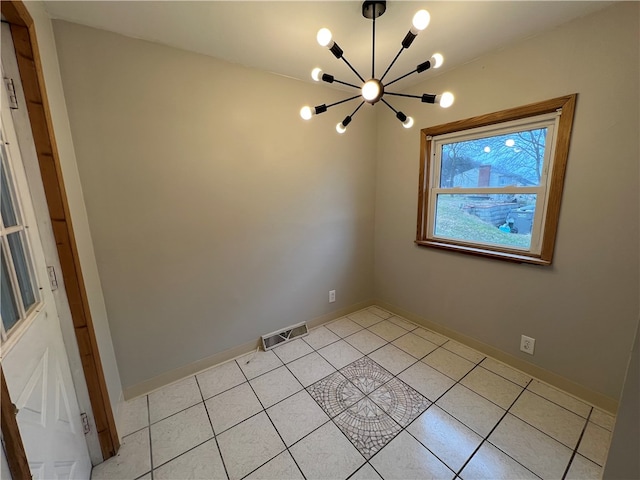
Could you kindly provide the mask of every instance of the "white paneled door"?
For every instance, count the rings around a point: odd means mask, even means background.
[[[2,85],[1,117],[2,121],[1,157],[2,163],[0,243],[1,263],[1,337],[0,356],[11,399],[18,409],[17,420],[33,479],[89,479],[91,474],[91,465],[74,387],[47,268],[24,169],[10,111],[11,99],[6,86]]]

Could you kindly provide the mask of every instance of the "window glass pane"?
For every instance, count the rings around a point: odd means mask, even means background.
[[[1,310],[2,320],[4,327],[7,332],[15,325],[19,318],[19,313],[12,290],[8,267],[5,257],[4,250],[2,250],[1,259],[1,275],[0,279],[1,305]]]
[[[9,186],[8,175],[6,168],[6,153],[4,143],[3,141],[0,145],[0,149],[2,157],[1,159],[0,176],[1,179],[0,184],[0,207],[3,223],[5,227],[13,226],[17,225],[17,220]]]
[[[494,136],[445,144],[441,148],[440,188],[471,188],[517,186],[539,186],[543,167],[547,127]]]
[[[20,231],[12,234],[8,235],[8,241],[13,262],[18,280],[22,300],[25,311],[27,311],[31,305],[35,304],[35,297],[32,284],[23,241]]]
[[[496,245],[509,248],[526,249],[530,248],[536,199],[536,194],[518,195],[505,195],[501,194],[481,195],[451,194],[441,194],[437,196],[434,229],[435,236],[467,242]]]

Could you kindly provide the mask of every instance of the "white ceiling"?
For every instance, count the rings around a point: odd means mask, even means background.
[[[311,69],[316,66],[344,81],[359,83],[344,63],[316,43],[316,33],[321,26],[330,28],[345,57],[367,80],[371,75],[371,21],[361,15],[362,2],[344,1],[99,1],[44,1],[47,11],[53,17],[204,54],[238,64],[308,81]],[[445,62],[440,71],[445,71],[484,54],[610,5],[610,1],[397,1],[389,0],[385,14],[376,20],[376,72],[378,78],[399,50],[414,13],[424,7],[431,13],[431,23],[402,55],[385,80],[389,81],[412,70],[436,52],[444,54]],[[415,74],[396,84],[395,90],[400,90],[434,75],[434,70]]]

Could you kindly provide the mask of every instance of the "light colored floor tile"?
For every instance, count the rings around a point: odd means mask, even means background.
[[[436,345],[412,333],[408,333],[393,341],[393,344],[407,353],[418,359],[423,357],[439,347]]]
[[[209,369],[195,376],[197,380],[203,396],[205,400],[211,397],[236,386],[246,381],[245,377],[238,365],[235,361],[231,361]]]
[[[258,399],[247,382],[242,384],[207,400],[205,403],[214,431],[217,435],[235,425],[261,411],[262,407]]]
[[[307,336],[303,337],[303,341],[304,341],[316,350],[336,341],[340,340],[340,337],[328,329],[324,326],[320,326],[310,331]]]
[[[480,435],[486,437],[496,424],[499,422],[505,411],[496,405],[479,395],[463,386],[458,384],[437,401],[437,405],[446,411],[457,419]]]
[[[615,417],[612,415],[596,408],[594,408],[588,420],[592,422],[606,429],[612,432],[615,424]]]
[[[367,355],[373,360],[392,374],[396,375],[410,366],[418,360],[391,344],[387,344],[387,345]]]
[[[442,345],[443,347],[450,351],[459,355],[477,364],[485,358],[485,355],[478,351],[461,344],[452,340]]]
[[[487,357],[481,362],[480,366],[497,374],[525,388],[531,379],[531,377],[489,357]]]
[[[246,480],[304,480],[304,478],[288,451],[284,451],[264,465],[246,477]]]
[[[474,367],[474,363],[471,362],[462,357],[443,348],[439,348],[425,357],[422,361],[444,374],[457,381],[461,379],[465,375]]]
[[[412,323],[401,317],[397,316],[393,316],[388,318],[388,320],[396,325],[401,327],[406,330],[409,331],[415,330],[419,326]]]
[[[450,470],[412,436],[406,432],[402,432],[396,437],[372,459],[370,463],[381,475],[386,480],[425,479],[429,478],[444,479],[453,479],[456,475]]]
[[[257,396],[260,400],[264,408],[268,408],[283,399],[299,391],[303,388],[299,381],[295,378],[287,368],[283,366],[269,372],[253,379],[249,382],[253,388]]]
[[[337,369],[340,369],[358,359],[362,357],[362,353],[348,343],[343,340],[340,340],[317,351],[323,357]]]
[[[362,330],[345,338],[346,341],[364,354],[367,354],[379,348],[387,343],[387,341],[376,335],[368,330]]]
[[[457,472],[480,444],[484,439],[437,406],[432,406],[419,417],[406,430],[413,435],[451,469]]]
[[[425,328],[420,327],[411,332],[439,346],[443,344],[449,340],[447,337],[443,336]]]
[[[295,339],[273,349],[273,351],[285,364],[312,352],[313,350],[310,346],[301,339]]]
[[[282,361],[277,357],[273,351],[269,350],[270,351],[259,351],[256,353],[251,353],[237,359],[238,365],[249,380],[283,365]]]
[[[109,459],[93,468],[91,478],[95,480],[117,480],[130,478],[131,479],[137,478],[142,475],[151,470],[149,434],[148,428],[145,428],[123,438],[120,449],[117,454]]]
[[[382,480],[382,479],[371,465],[367,463],[360,468],[354,475],[349,478],[349,480]]]
[[[376,306],[372,306],[367,308],[367,312],[368,311],[384,319],[386,319],[393,315],[387,311]]]
[[[147,395],[123,402],[119,416],[120,420],[117,425],[119,434],[123,437],[126,436],[143,428],[149,426],[148,404]]]
[[[518,399],[510,410],[511,413],[572,449],[576,448],[579,437],[587,420],[562,407],[531,392],[525,391]]]
[[[332,373],[336,371],[322,356],[315,352],[311,354],[294,361],[287,366],[305,388],[306,387]]]
[[[417,362],[406,370],[401,373],[398,377],[414,389],[433,402],[452,386],[456,383],[446,376],[425,364],[421,362]]]
[[[152,424],[169,416],[203,401],[194,376],[185,379],[165,387],[149,394],[149,405],[150,421]]]
[[[539,381],[534,379],[528,386],[527,389],[544,397],[551,401],[572,411],[585,418],[587,418],[591,410],[591,407],[583,402],[565,393]]]
[[[572,451],[560,443],[510,414],[507,414],[490,436],[488,440],[503,451],[534,473],[543,478],[561,478],[571,457]]]
[[[480,368],[476,368],[464,377],[460,382],[462,384],[468,388],[481,395],[505,409],[508,409],[524,388],[487,370]]]
[[[242,478],[270,460],[285,450],[285,446],[265,413],[261,412],[253,417],[220,434],[217,438],[224,462],[231,480]]]
[[[566,477],[565,480],[601,480],[603,471],[602,467],[578,454],[577,453],[572,462]]]
[[[307,391],[303,390],[268,409],[267,413],[287,446],[290,446],[303,437],[329,420],[328,416],[309,394]]]
[[[155,480],[200,480],[225,479],[226,475],[220,454],[215,439],[210,440],[183,454],[160,467],[153,472]]]
[[[589,421],[588,423],[578,448],[578,453],[601,466],[604,466],[608,451],[610,442],[611,432]]]
[[[381,322],[376,324],[369,328],[369,330],[384,339],[390,342],[403,335],[408,331],[396,325],[388,320],[385,320]]]
[[[367,328],[383,320],[381,317],[369,311],[365,310],[362,310],[348,315],[348,318],[362,326],[363,328]]]
[[[346,317],[344,317],[333,322],[326,324],[325,326],[334,333],[339,336],[343,338],[357,332],[363,328],[363,327]]]
[[[514,480],[518,479],[537,480],[540,478],[494,446],[486,441],[461,472],[460,477],[464,480]]]
[[[320,479],[330,479],[347,478],[365,462],[364,458],[331,421],[324,425],[307,436],[290,448],[290,452],[305,476],[307,480]]]
[[[161,465],[201,443],[213,437],[213,432],[203,403],[182,411],[151,426],[151,443],[154,465]]]
[[[148,473],[142,476],[137,478],[136,480],[152,480],[152,477],[151,472]]]

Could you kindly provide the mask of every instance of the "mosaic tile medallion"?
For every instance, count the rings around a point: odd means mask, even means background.
[[[369,394],[393,378],[391,374],[375,362],[367,357],[363,357],[340,370],[343,375],[365,394]]]
[[[430,402],[423,396],[392,375],[371,359],[364,357],[348,365],[339,371],[311,385],[307,390],[367,460],[388,443],[407,425],[428,408]]]
[[[398,379],[394,378],[370,394],[369,398],[373,400],[382,410],[390,416],[403,427],[407,426],[416,418],[428,408],[431,402],[419,393]]]
[[[366,397],[348,408],[333,420],[336,424],[362,454],[367,460],[390,441],[401,431],[401,427],[388,415],[384,413],[380,407],[367,397]]]
[[[364,394],[350,382],[338,371],[328,376],[309,386],[307,390],[325,412],[332,418],[338,415],[344,411],[349,407],[364,397]]]

